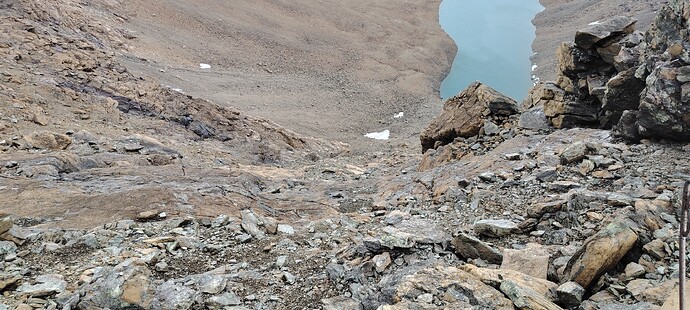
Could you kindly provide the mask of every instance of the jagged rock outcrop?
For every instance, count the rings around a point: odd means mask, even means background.
[[[475,82],[470,85],[458,95],[446,100],[442,113],[436,118],[432,122],[420,135],[423,152],[429,149],[435,149],[443,145],[451,143],[455,138],[460,137],[466,138],[477,135],[481,130],[485,120],[489,115],[506,117],[517,113],[518,109],[517,104],[514,100],[502,94],[488,86],[479,82]]]
[[[563,43],[556,52],[558,61],[558,80],[553,83],[543,83],[534,87],[523,105],[523,109],[532,108],[527,115],[532,117],[536,105],[540,107],[551,124],[556,128],[583,127],[613,128],[618,135],[629,140],[638,140],[642,138],[661,138],[690,141],[690,57],[688,53],[690,46],[690,35],[687,30],[689,17],[687,13],[690,2],[685,0],[673,0],[659,12],[649,31],[645,34],[634,30],[635,20],[628,17],[619,16],[603,22],[594,23],[576,33],[573,43]],[[527,122],[525,128],[532,128]]]

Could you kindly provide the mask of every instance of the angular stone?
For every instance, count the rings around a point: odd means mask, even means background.
[[[573,308],[579,306],[585,294],[585,290],[582,286],[575,282],[570,281],[560,285],[557,289],[558,303],[563,306],[567,308]]]
[[[259,228],[259,220],[255,214],[250,210],[241,210],[241,226],[245,232],[249,233],[254,237],[259,239],[265,236],[264,232]]]
[[[626,278],[630,279],[631,278],[636,278],[641,276],[645,274],[646,272],[644,268],[644,267],[639,264],[632,262],[626,266],[625,270],[625,274]]]
[[[278,224],[277,227],[277,232],[284,234],[291,235],[293,235],[295,232],[294,228],[290,225],[284,224]]]
[[[392,262],[391,257],[389,252],[384,252],[384,253],[374,256],[372,259],[375,269],[378,273],[382,273]]]
[[[498,250],[484,242],[469,235],[461,233],[451,241],[451,243],[455,249],[457,255],[466,259],[481,259],[490,263],[497,264],[501,264],[503,258],[502,254]]]
[[[460,268],[473,275],[481,280],[482,282],[495,288],[499,288],[501,284],[504,280],[510,280],[524,287],[526,287],[540,294],[550,300],[555,300],[555,291],[558,285],[548,280],[534,277],[517,271],[506,269],[500,269],[480,268],[470,264],[466,264]]]
[[[211,308],[216,307],[221,309],[225,309],[222,307],[237,306],[242,305],[242,302],[236,294],[232,292],[225,292],[219,295],[211,296],[205,303]]]
[[[482,235],[490,237],[498,238],[509,235],[514,233],[519,232],[519,228],[517,224],[509,220],[501,220],[487,219],[485,220],[480,220],[474,223],[474,230],[478,235]]]
[[[323,306],[323,310],[339,310],[343,309],[362,310],[364,306],[359,302],[351,298],[344,296],[337,296],[330,298],[326,299],[322,299],[321,302]]]
[[[563,309],[542,295],[526,287],[524,287],[513,281],[509,280],[503,280],[500,286],[500,290],[513,301],[514,304],[517,308],[522,309],[559,310]]]
[[[680,309],[680,304],[679,291],[676,287],[675,289],[667,298],[663,304],[660,310],[676,310]],[[686,285],[684,293],[684,296],[688,297],[686,296],[690,296],[690,286]],[[690,308],[687,299],[685,302],[686,308],[686,310]],[[687,278],[685,283],[690,283]]]
[[[579,161],[585,158],[589,151],[587,146],[583,141],[578,141],[563,149],[559,155],[563,164],[568,164]]]
[[[543,106],[536,106],[522,112],[518,121],[518,127],[528,129],[539,129],[543,130],[554,129],[551,125],[544,112]]]
[[[589,49],[601,42],[605,43],[607,39],[616,36],[633,33],[635,29],[636,20],[630,17],[624,16],[617,16],[610,19],[590,25],[587,28],[577,31],[575,37],[575,45],[581,48]]]
[[[528,217],[539,219],[545,214],[550,213],[554,213],[561,210],[564,205],[568,202],[564,200],[558,200],[554,201],[541,203],[538,203],[534,205],[527,210]]]
[[[643,251],[644,251],[649,254],[653,257],[659,260],[663,259],[668,255],[666,251],[666,247],[667,247],[666,243],[659,239],[656,239],[648,243],[643,246]]]
[[[645,82],[634,76],[635,69],[631,69],[619,73],[610,79],[606,84],[606,89],[602,100],[602,109],[610,111],[607,118],[609,122],[604,126],[611,126],[618,123],[624,111],[629,110],[635,110],[639,107],[640,95],[645,86]]]
[[[503,260],[501,265],[501,269],[506,269],[518,271],[536,278],[546,279],[549,265],[549,254],[547,250],[535,243],[528,244],[526,249],[520,250],[506,249],[503,253]]]
[[[512,99],[479,82],[475,82],[458,95],[446,100],[443,110],[439,116],[433,120],[429,126],[420,133],[420,137],[423,153],[427,150],[450,143],[457,137],[469,137],[477,135],[484,124],[484,117],[492,113],[499,113],[501,114],[517,112],[517,103]]]
[[[198,293],[192,289],[180,284],[176,284],[173,280],[170,280],[165,282],[157,288],[155,294],[156,298],[151,307],[158,309],[164,309],[177,310],[190,309],[195,302],[198,296]]]
[[[393,301],[397,303],[406,300],[415,300],[421,295],[425,293],[430,293],[434,295],[439,295],[443,292],[451,292],[450,296],[455,298],[454,302],[463,300],[470,303],[472,308],[487,309],[511,309],[513,303],[504,297],[502,293],[491,287],[485,284],[470,274],[455,267],[436,266],[423,269],[411,275],[405,276],[396,288],[393,297]]]
[[[64,292],[67,286],[67,283],[62,275],[53,274],[51,275],[42,275],[37,277],[36,280],[37,284],[32,285],[27,283],[21,285],[15,290],[19,293],[23,295],[28,295],[34,297],[42,297],[57,294]]]
[[[37,132],[33,133],[23,136],[23,138],[31,147],[39,149],[59,150],[63,150],[67,148],[72,142],[72,140],[69,136],[52,132],[45,131],[41,132]]]
[[[10,230],[14,225],[14,224],[9,214],[0,213],[0,234],[2,234]]]
[[[616,265],[619,261],[633,246],[638,238],[636,233],[623,222],[616,221],[610,224],[586,241],[584,245],[575,253],[569,261],[564,271],[563,279],[566,281],[574,281],[586,288],[597,278],[605,272]]]
[[[80,289],[83,296],[79,303],[79,308],[90,309],[96,307],[116,309],[122,307],[123,304],[135,305],[145,309],[149,308],[154,298],[154,294],[151,283],[151,273],[149,269],[145,267],[133,264],[133,261],[127,260],[126,261],[111,268],[103,268],[95,276],[96,280]]]

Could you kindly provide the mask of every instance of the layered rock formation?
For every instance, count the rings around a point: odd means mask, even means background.
[[[669,6],[660,11],[649,31],[645,33],[634,31],[635,20],[620,16],[602,22],[594,23],[576,33],[574,43],[563,43],[557,51],[558,67],[558,80],[537,85],[531,91],[522,108],[527,109],[538,106],[543,108],[544,114],[555,128],[567,128],[583,126],[609,128],[615,127],[617,134],[632,140],[643,138],[662,138],[680,140],[690,140],[690,106],[682,89],[688,88],[686,74],[688,41],[686,8],[688,3],[682,1],[671,1]]]

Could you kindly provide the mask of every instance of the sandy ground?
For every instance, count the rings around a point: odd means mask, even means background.
[[[439,87],[452,62],[456,49],[451,39],[443,32],[438,23],[438,9],[440,1],[378,1],[354,0],[298,1],[264,0],[258,1],[186,0],[140,1],[131,1],[128,10],[130,19],[125,26],[137,35],[128,53],[121,56],[132,70],[145,75],[154,75],[164,83],[194,96],[237,107],[251,115],[264,117],[303,134],[342,141],[353,145],[355,150],[394,146],[400,143],[418,146],[418,133],[440,110]],[[391,130],[391,142],[381,142],[363,138],[365,133]],[[211,69],[200,69],[200,62],[211,65]],[[400,112],[405,113],[403,118],[393,118]]]

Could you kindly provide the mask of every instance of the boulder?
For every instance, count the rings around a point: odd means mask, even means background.
[[[460,268],[473,275],[486,284],[498,289],[504,280],[509,280],[538,293],[550,300],[555,300],[556,296],[555,291],[559,285],[548,280],[534,277],[515,270],[501,269],[480,268],[470,264],[466,264]]]
[[[474,223],[474,231],[479,235],[490,237],[497,238],[509,235],[514,233],[519,232],[519,228],[517,224],[509,220],[504,220],[487,219],[483,220],[480,220]]]
[[[115,309],[120,308],[132,307],[149,308],[153,302],[154,296],[154,291],[152,285],[151,273],[148,268],[134,264],[130,259],[112,268],[104,268],[99,270],[94,276],[97,280],[79,289],[82,297],[78,308],[91,309],[95,307],[106,307]]]
[[[570,281],[560,285],[557,289],[558,303],[563,306],[567,308],[573,308],[579,306],[583,299],[585,293],[585,289],[582,286],[575,282]]]
[[[512,302],[504,297],[502,293],[492,287],[487,285],[472,275],[462,270],[455,267],[436,266],[423,269],[411,275],[405,276],[397,287],[393,296],[393,301],[397,303],[405,301],[415,300],[422,295],[429,294],[441,298],[447,303],[447,307],[452,309],[464,302],[469,304],[471,308],[492,309],[512,309]]]
[[[519,309],[530,310],[561,310],[563,309],[540,294],[511,280],[503,280],[500,286],[500,290],[513,301],[514,305]]]
[[[466,259],[481,259],[494,264],[501,264],[503,257],[500,251],[480,240],[464,233],[461,233],[450,242],[454,247],[457,255]]]
[[[60,150],[64,150],[72,143],[72,139],[67,135],[46,131],[36,132],[23,136],[23,138],[31,147],[39,149]]]
[[[610,224],[586,241],[584,245],[573,255],[566,266],[562,280],[565,282],[570,281],[576,282],[587,289],[592,282],[602,274],[617,264],[620,260],[633,246],[639,237],[626,223],[617,221]]]
[[[477,135],[484,124],[484,118],[491,114],[500,115],[509,115],[517,113],[518,110],[516,101],[502,94],[488,86],[479,82],[474,82],[458,95],[446,100],[443,110],[420,135],[421,144],[424,153],[429,149],[434,149],[441,145],[449,144],[457,137],[469,137]]]
[[[589,49],[598,46],[606,46],[614,37],[623,35],[633,33],[635,29],[636,20],[630,17],[624,16],[617,16],[607,20],[590,24],[587,28],[577,31],[575,35],[575,45],[584,49]]]
[[[540,245],[535,243],[531,243],[523,250],[506,249],[503,253],[503,260],[501,265],[501,269],[506,269],[518,271],[536,278],[546,279],[549,265],[549,254],[547,250]]]
[[[638,130],[642,137],[661,138],[676,140],[690,141],[690,102],[683,100],[683,87],[687,82],[682,82],[677,79],[680,77],[680,69],[670,62],[666,62],[658,64],[647,78],[645,91],[643,92],[639,107],[639,112],[637,120]]]

